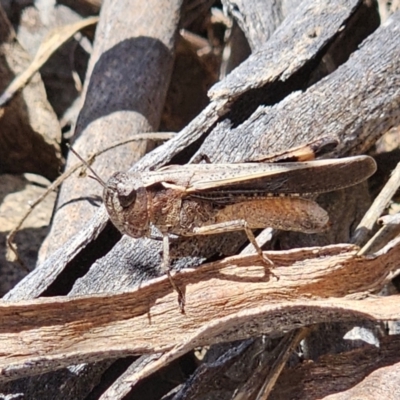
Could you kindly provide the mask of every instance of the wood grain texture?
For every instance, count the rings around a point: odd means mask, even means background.
[[[175,283],[183,289],[186,297],[185,315],[180,312],[177,302],[177,294],[172,289],[166,277],[159,278],[135,290],[119,294],[109,294],[72,298],[63,297],[25,301],[14,303],[0,302],[1,331],[0,352],[1,379],[9,379],[47,371],[83,361],[96,361],[121,355],[154,353],[173,351],[176,357],[198,346],[247,338],[265,333],[275,333],[301,326],[336,320],[349,320],[357,317],[393,320],[399,317],[395,296],[383,299],[377,298],[354,300],[345,296],[361,297],[367,292],[379,290],[389,273],[396,268],[400,249],[400,239],[390,242],[376,257],[358,257],[353,246],[341,245],[267,253],[276,266],[271,270],[279,279],[271,276],[256,256],[236,256],[192,270],[185,270],[174,277]]]
[[[300,3],[294,0],[271,2],[266,2],[262,0],[252,1],[251,2],[239,0],[240,1],[223,0],[222,2],[227,9],[229,13],[239,25],[249,43],[251,49],[254,51],[261,47],[273,34],[276,29],[282,22],[286,18],[287,14]]]

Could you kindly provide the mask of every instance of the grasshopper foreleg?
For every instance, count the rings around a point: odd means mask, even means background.
[[[171,273],[171,265],[169,253],[169,237],[167,233],[163,233],[163,259],[161,267],[162,271],[166,273],[173,289],[178,293],[178,299],[179,307],[183,315],[185,312],[185,297],[173,279]]]

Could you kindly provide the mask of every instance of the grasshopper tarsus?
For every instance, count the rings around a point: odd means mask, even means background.
[[[245,232],[249,240],[262,260],[273,266],[275,264],[266,256],[265,256],[261,248],[258,244],[254,235],[248,224],[245,220],[241,220],[243,221],[239,221],[242,225]]]
[[[169,268],[167,271],[167,276],[172,287],[177,293],[178,295],[178,303],[180,311],[183,314],[185,314],[185,305],[186,301],[185,297],[183,293],[180,289],[176,284],[171,274],[171,272]]]

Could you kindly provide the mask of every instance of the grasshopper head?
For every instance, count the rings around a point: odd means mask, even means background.
[[[106,184],[101,178],[83,158],[71,147],[69,148],[93,174],[92,178],[102,185],[104,189],[103,194],[103,200],[111,220],[120,232],[136,238],[148,236],[150,232],[148,211],[147,206],[147,193],[144,185],[137,173],[130,173],[116,172]]]
[[[103,199],[110,218],[114,225],[124,234],[137,238],[149,235],[149,220],[147,204],[147,193],[138,173],[131,173],[117,172],[109,179],[104,188]]]

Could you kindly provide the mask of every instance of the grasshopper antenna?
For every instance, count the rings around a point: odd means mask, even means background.
[[[82,158],[73,148],[73,147],[68,144],[67,145],[67,146],[80,161],[88,168],[93,175],[94,176],[90,175],[87,176],[95,180],[99,183],[105,188],[107,188],[107,186],[106,184],[98,175],[92,168],[87,161]]]

